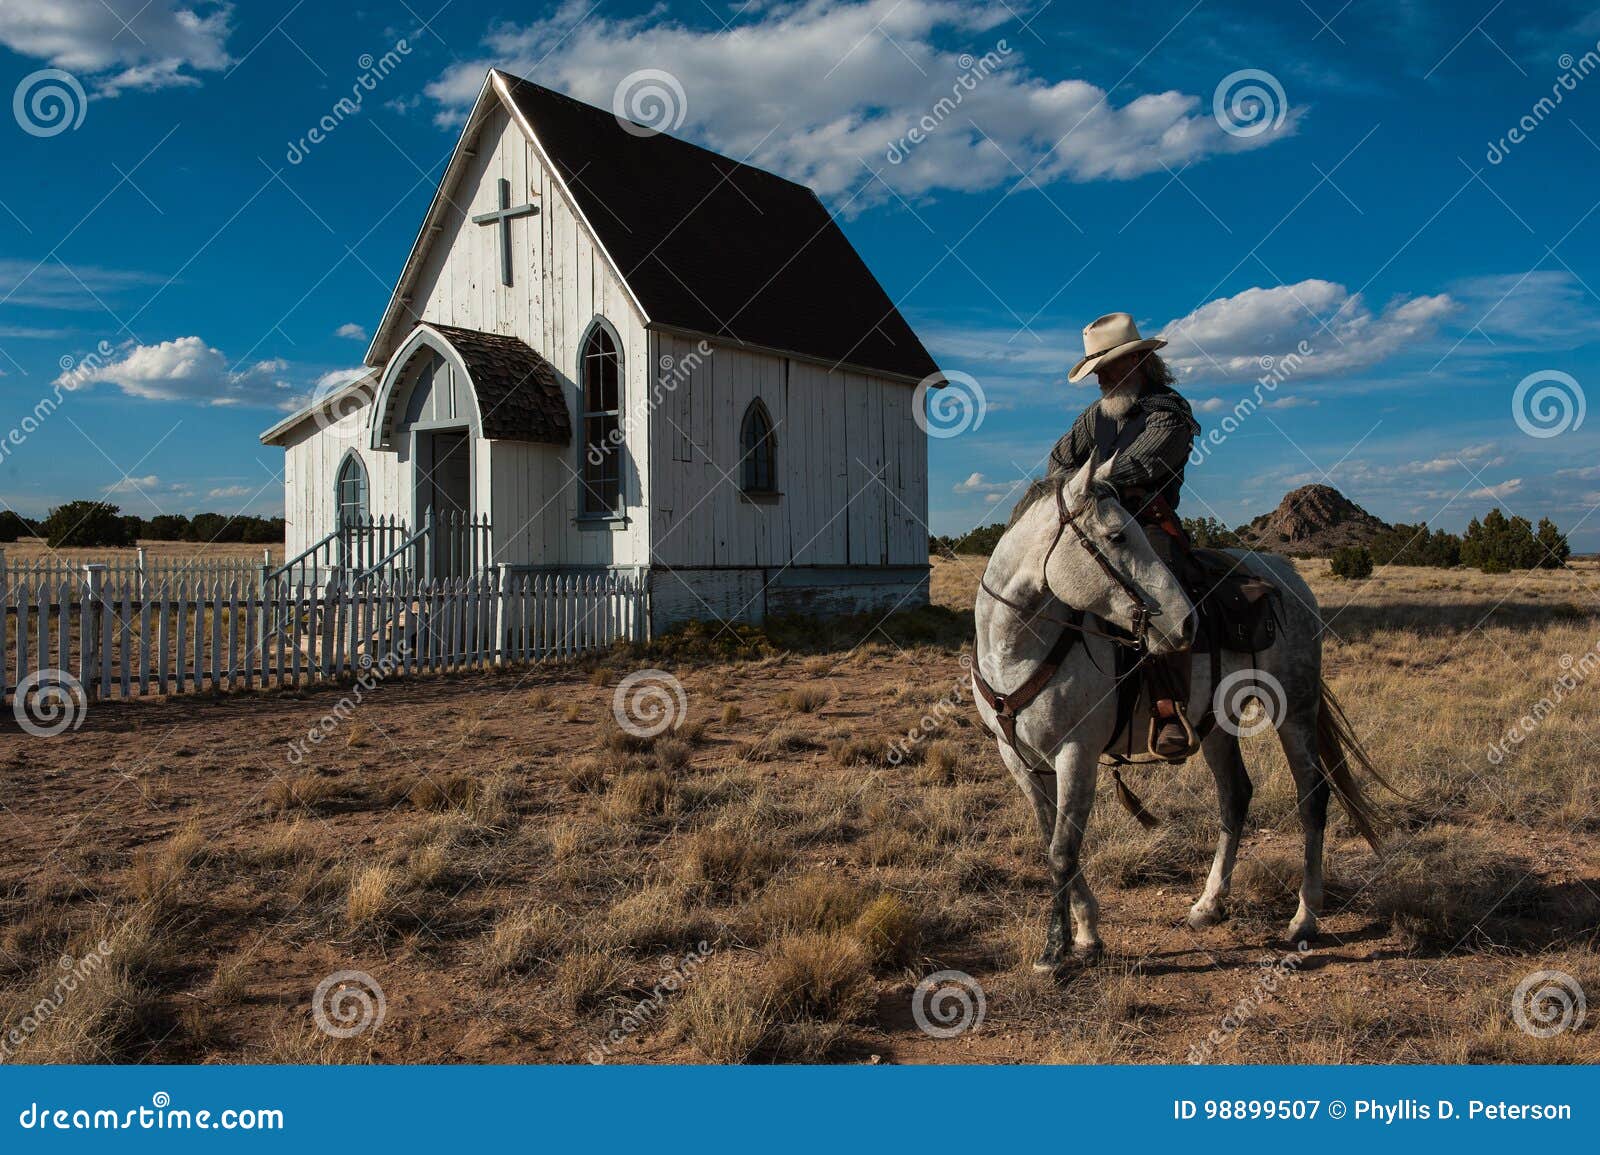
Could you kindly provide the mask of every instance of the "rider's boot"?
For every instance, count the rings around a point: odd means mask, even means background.
[[[1184,717],[1191,671],[1191,652],[1184,650],[1159,659],[1159,686],[1163,693],[1154,696],[1151,751],[1162,758],[1183,759],[1193,752],[1195,736]]]

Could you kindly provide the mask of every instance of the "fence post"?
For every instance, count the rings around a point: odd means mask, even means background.
[[[512,572],[511,566],[505,562],[498,562],[493,565],[498,572],[495,584],[497,591],[494,616],[496,641],[494,659],[496,664],[502,665],[507,664],[505,656],[509,651],[510,611]]]
[[[104,603],[105,578],[107,568],[104,563],[86,563],[84,567],[86,591],[82,601],[80,617],[80,683],[88,700],[98,699],[102,688],[99,673],[100,668],[102,635],[101,620],[106,610]]]

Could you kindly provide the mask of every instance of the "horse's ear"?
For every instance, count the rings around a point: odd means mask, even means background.
[[[1069,507],[1078,508],[1087,494],[1096,464],[1095,458],[1093,455],[1068,482],[1066,493]]]
[[[1111,457],[1094,470],[1093,477],[1094,481],[1109,484],[1109,476],[1114,466],[1119,451],[1113,451]]]

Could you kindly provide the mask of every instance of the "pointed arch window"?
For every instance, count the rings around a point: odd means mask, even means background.
[[[352,452],[346,455],[339,468],[336,483],[336,503],[338,528],[343,529],[365,523],[368,519],[369,501],[367,473],[359,456]]]
[[[583,346],[581,370],[583,449],[581,514],[590,517],[614,517],[622,514],[622,462],[623,450],[620,420],[621,378],[621,358],[617,342],[607,325],[596,323]]]
[[[749,495],[771,495],[777,493],[776,442],[772,422],[766,408],[760,399],[755,399],[747,408],[741,425],[742,489]]]

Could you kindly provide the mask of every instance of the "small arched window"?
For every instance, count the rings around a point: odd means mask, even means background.
[[[620,428],[621,360],[616,342],[606,325],[596,323],[584,344],[582,359],[582,420],[584,455],[582,465],[582,514],[590,516],[614,516],[622,513],[622,439]]]
[[[776,444],[772,423],[765,406],[760,399],[755,399],[747,409],[741,426],[742,488],[748,494],[773,494],[777,493]]]
[[[368,520],[368,483],[366,471],[359,457],[350,452],[341,463],[337,476],[336,490],[337,526],[342,529],[363,524]]]

